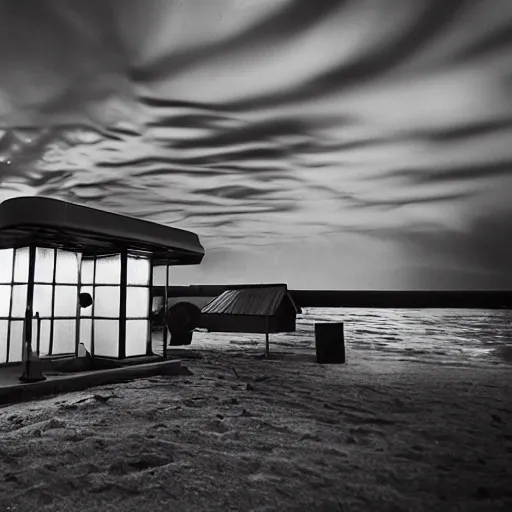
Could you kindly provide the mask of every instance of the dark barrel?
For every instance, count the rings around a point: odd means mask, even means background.
[[[170,342],[170,346],[190,345],[192,340],[193,330],[198,326],[201,315],[201,310],[194,304],[187,302],[179,302],[168,308],[166,315],[166,324],[171,335]]]
[[[179,346],[190,345],[192,341],[193,334],[193,330],[188,332],[172,333],[171,334],[169,342],[169,346]]]
[[[343,322],[338,323],[315,323],[315,340],[317,363],[324,364],[343,364],[346,360],[345,351]]]

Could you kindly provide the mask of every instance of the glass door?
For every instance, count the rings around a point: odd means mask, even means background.
[[[149,299],[151,291],[151,265],[149,257],[116,254],[109,256],[100,256],[82,260],[80,293],[89,293],[93,300],[92,307],[80,309],[80,340],[92,355],[115,358],[119,358],[121,338],[125,330],[125,357],[146,356],[150,331],[150,322]],[[126,258],[126,277],[122,278],[122,257]],[[123,291],[121,282],[127,283]]]
[[[93,300],[92,306],[80,309],[80,340],[92,355],[117,358],[119,353],[120,291],[121,287],[121,254],[99,257],[82,260],[80,293],[89,293]]]
[[[149,257],[144,257],[128,255],[127,266],[126,319],[126,356],[145,356],[148,352],[148,341],[150,338],[150,322],[151,268],[151,263]]]
[[[37,248],[34,273],[34,285],[33,314],[39,313],[40,323],[40,331],[38,337],[37,322],[33,320],[32,337],[32,344],[34,348],[41,356],[50,355],[61,355],[75,353],[77,345],[78,300],[79,272],[81,255],[73,252],[51,249]]]

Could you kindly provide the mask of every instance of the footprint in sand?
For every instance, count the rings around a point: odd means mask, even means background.
[[[206,425],[206,431],[207,431],[218,434],[223,434],[231,430],[230,429],[223,421],[219,419],[209,421]]]
[[[248,479],[253,482],[281,482],[283,481],[283,477],[282,477],[275,475],[263,473],[255,473],[257,474],[249,475]]]
[[[174,461],[174,457],[170,456],[164,457],[153,454],[142,454],[141,456],[129,459],[120,459],[110,465],[108,469],[109,473],[117,475],[125,475],[130,473],[148,471],[171,463]]]

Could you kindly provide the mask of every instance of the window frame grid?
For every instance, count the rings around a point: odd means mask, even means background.
[[[169,270],[170,266],[168,263],[166,266],[166,281],[164,293],[164,309],[163,313],[164,317],[163,324],[163,350],[164,358],[167,359],[167,347],[168,337],[167,326],[165,320],[165,314],[167,310],[168,298],[169,276]]]
[[[148,289],[148,300],[147,315],[146,320],[148,320],[146,345],[147,345],[146,355],[153,355],[152,337],[151,320],[152,309],[153,295],[153,257],[151,256],[147,259],[149,259],[149,279],[147,287]]]
[[[19,250],[29,248],[28,265],[30,278],[30,269],[35,270],[38,245],[20,248],[13,248],[13,254],[11,272],[11,279],[9,283],[2,283],[10,288],[9,312],[8,316],[0,316],[0,320],[7,320],[5,365],[10,362],[9,357],[11,343],[12,321],[23,321],[25,318],[12,316],[13,304],[13,294],[15,285],[23,285],[28,287],[25,309],[30,305],[33,310],[33,292],[35,285],[51,286],[51,315],[39,316],[39,321],[50,321],[48,355],[53,355],[55,324],[55,320],[76,320],[75,339],[75,353],[77,354],[80,341],[81,320],[91,320],[91,355],[94,356],[95,346],[95,337],[94,320],[119,320],[119,358],[126,358],[126,320],[133,320],[148,321],[148,330],[146,342],[147,354],[152,354],[151,318],[152,314],[152,288],[154,265],[153,257],[148,255],[149,265],[149,282],[145,284],[136,283],[127,285],[127,265],[130,254],[126,249],[121,254],[121,275],[119,284],[105,283],[96,283],[98,254],[96,253],[88,260],[93,260],[93,270],[92,283],[83,282],[81,278],[81,264],[84,260],[83,255],[79,262],[78,278],[76,283],[58,283],[56,277],[57,271],[58,249],[53,248],[53,265],[51,281],[39,281],[25,282],[15,279],[17,258]],[[90,316],[82,316],[79,301],[77,300],[76,316],[55,316],[55,304],[56,286],[74,287],[79,294],[83,287],[92,288],[92,296],[93,302]],[[96,316],[95,311],[96,288],[105,286],[116,287],[120,288],[120,295],[124,295],[124,300],[120,300],[120,309],[118,317]],[[126,302],[127,288],[146,288],[149,292],[149,299],[145,316],[126,316]],[[166,264],[166,296],[169,278],[169,265]],[[167,332],[164,328],[164,356],[166,356]],[[80,254],[71,250],[70,252],[74,254]]]
[[[13,254],[10,289],[11,289],[10,295],[9,314],[7,330],[6,354],[5,359],[5,364],[9,363],[10,343],[11,330],[12,316],[13,300],[14,286],[14,280],[15,270],[17,251],[19,249],[14,249]]]
[[[51,286],[52,286],[51,316],[50,325],[49,345],[48,350],[48,355],[51,356],[53,351],[54,324],[55,306],[55,288],[56,282],[57,250],[53,248],[53,270]]]

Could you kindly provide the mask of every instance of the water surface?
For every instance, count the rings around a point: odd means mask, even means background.
[[[270,334],[271,350],[282,351],[299,351],[310,354],[314,354],[314,324],[320,322],[343,322],[348,359],[361,357],[358,353],[365,352],[386,360],[456,365],[499,365],[512,364],[512,311],[498,310],[373,309],[305,308],[297,320],[297,331],[293,333]],[[214,347],[229,349],[247,347],[264,349],[264,335],[252,334],[210,333],[195,332],[191,348]]]

